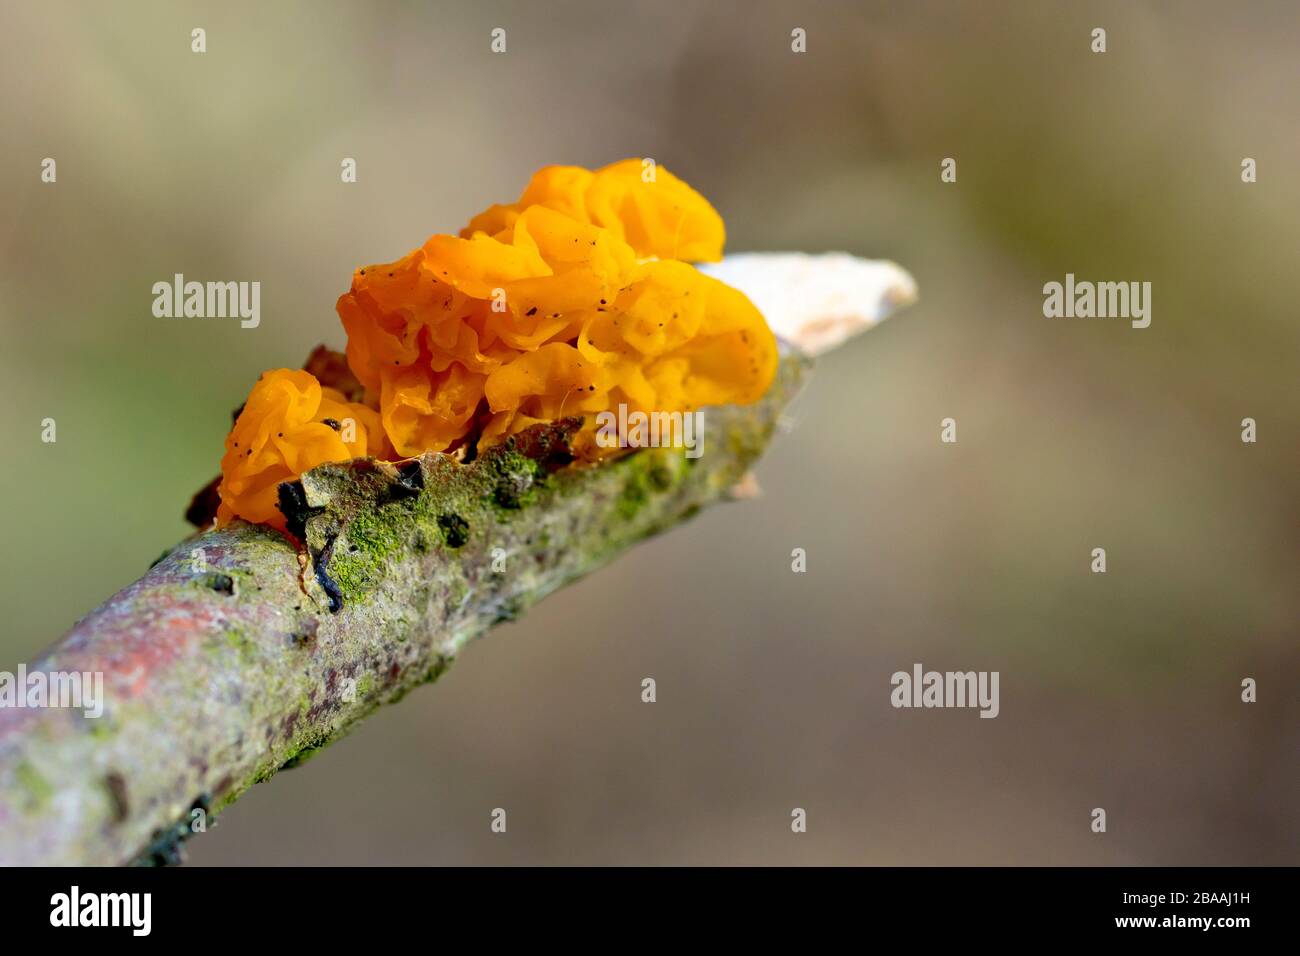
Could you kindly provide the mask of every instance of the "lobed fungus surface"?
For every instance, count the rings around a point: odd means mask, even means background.
[[[225,442],[217,522],[224,526],[236,517],[285,529],[285,518],[277,506],[277,487],[320,464],[368,456],[391,462],[429,452],[480,451],[538,423],[579,415],[585,420],[572,445],[579,458],[591,462],[612,452],[595,441],[595,414],[624,407],[630,412],[687,412],[712,405],[753,403],[767,391],[777,368],[777,344],[762,315],[743,293],[699,271],[693,263],[720,260],[726,235],[721,217],[700,194],[666,170],[631,158],[594,171],[572,166],[546,166],[536,173],[516,203],[490,206],[457,235],[435,235],[396,262],[360,267],[336,307],[347,335],[346,360],[361,392],[349,397],[303,370],[275,369],[260,376]]]

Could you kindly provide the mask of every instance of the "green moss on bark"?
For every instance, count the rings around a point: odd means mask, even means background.
[[[465,464],[436,453],[396,465],[363,460],[317,468],[301,478],[303,542],[242,522],[196,535],[170,551],[146,576],[91,613],[32,667],[71,671],[99,670],[107,660],[105,725],[54,709],[35,713],[0,712],[0,819],[24,817],[0,845],[0,864],[113,864],[141,855],[167,860],[197,800],[216,811],[283,767],[299,765],[373,710],[442,674],[464,645],[499,621],[513,619],[551,592],[597,568],[648,535],[670,528],[724,497],[763,450],[782,408],[800,384],[804,361],[786,356],[769,396],[752,407],[711,409],[703,457],[688,461],[680,449],[647,449],[592,466],[563,465],[573,419],[529,431]],[[106,767],[130,800],[110,800],[105,792]]]

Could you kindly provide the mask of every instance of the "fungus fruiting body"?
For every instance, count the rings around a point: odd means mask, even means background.
[[[322,463],[366,456],[389,460],[466,447],[485,448],[537,423],[581,415],[586,423],[574,440],[575,454],[592,461],[611,452],[593,439],[595,415],[606,411],[687,412],[711,405],[752,403],[767,390],[777,367],[777,344],[763,317],[743,293],[697,270],[693,263],[720,260],[725,236],[723,221],[706,199],[660,166],[645,177],[641,160],[629,159],[594,171],[572,166],[546,166],[535,174],[517,203],[490,206],[457,235],[436,235],[398,261],[360,268],[336,307],[347,335],[346,360],[361,394],[347,397],[304,371],[276,369],[259,378],[227,439],[221,471],[219,524],[237,517],[285,529],[284,517],[276,506],[277,486]]]

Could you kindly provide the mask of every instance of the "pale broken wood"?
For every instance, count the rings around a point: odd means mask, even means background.
[[[180,841],[256,783],[301,762],[377,707],[440,675],[469,640],[613,558],[638,541],[687,520],[705,506],[755,490],[744,478],[776,429],[784,408],[803,382],[809,358],[869,326],[914,295],[914,285],[901,270],[842,257],[738,256],[712,268],[752,296],[786,343],[770,393],[752,406],[712,408],[707,454],[688,461],[679,449],[644,449],[598,466],[567,467],[566,456],[574,418],[538,427],[466,464],[439,453],[393,464],[363,460],[319,467],[288,486],[285,505],[305,552],[274,530],[241,522],[191,536],[163,556],[145,576],[93,610],[28,670],[104,673],[105,706],[99,720],[68,709],[0,709],[0,864],[110,864],[175,861]],[[783,295],[773,285],[779,275],[799,292]],[[506,555],[508,573],[495,573],[500,554]]]
[[[810,356],[817,356],[842,344],[916,299],[917,287],[913,277],[894,262],[866,260],[841,252],[818,254],[796,253],[753,253],[728,256],[721,262],[701,265],[701,270],[745,292],[764,315],[775,334]],[[762,493],[756,476],[751,470],[729,490],[729,499],[737,501],[756,500]]]
[[[907,272],[893,262],[866,260],[840,252],[817,254],[793,253],[752,253],[729,256],[719,263],[701,265],[701,270],[744,292],[765,316],[773,332],[812,357],[831,350],[917,299],[917,284]]]

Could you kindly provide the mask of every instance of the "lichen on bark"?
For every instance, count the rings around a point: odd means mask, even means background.
[[[0,710],[0,864],[108,864],[173,861],[179,841],[257,782],[301,763],[372,710],[441,675],[468,641],[607,562],[636,542],[688,519],[702,508],[725,498],[766,446],[783,408],[802,383],[808,360],[784,349],[776,380],[766,396],[753,406],[708,408],[703,455],[692,460],[675,448],[646,448],[594,465],[571,464],[567,441],[579,422],[568,418],[515,436],[467,463],[434,452],[398,464],[363,460],[318,467],[282,490],[281,502],[297,542],[269,528],[238,522],[194,535],[167,552],[144,576],[85,617],[30,669],[104,673],[106,705],[98,720],[73,710]]]

